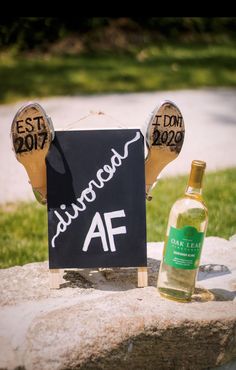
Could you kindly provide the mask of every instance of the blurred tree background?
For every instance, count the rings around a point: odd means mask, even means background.
[[[41,50],[42,52],[51,51],[52,44],[54,52],[58,46],[58,52],[68,53],[73,52],[77,53],[86,51],[97,50],[111,50],[115,48],[117,50],[129,51],[131,46],[142,47],[148,43],[172,41],[175,42],[202,42],[207,43],[212,42],[216,43],[227,42],[235,39],[236,33],[236,17],[144,17],[133,17],[129,18],[121,17],[73,17],[56,18],[50,17],[10,17],[6,18],[0,17],[0,47],[3,48],[13,46],[19,51]]]
[[[0,103],[8,103],[24,99],[34,99],[51,96],[100,93],[150,91],[208,87],[236,87],[236,17],[120,17],[0,17]]]

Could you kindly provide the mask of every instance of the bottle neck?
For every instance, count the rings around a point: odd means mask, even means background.
[[[205,162],[199,161],[193,161],[192,163],[190,175],[188,181],[187,187],[185,193],[185,195],[192,197],[199,198],[197,199],[202,198],[202,187],[203,177],[205,169]]]
[[[195,187],[187,186],[186,190],[185,191],[185,195],[192,197],[202,198],[202,187]]]

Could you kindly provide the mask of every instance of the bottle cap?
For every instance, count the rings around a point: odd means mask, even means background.
[[[206,162],[201,160],[193,160],[192,162],[192,166],[195,166],[200,167],[205,169],[206,167]]]

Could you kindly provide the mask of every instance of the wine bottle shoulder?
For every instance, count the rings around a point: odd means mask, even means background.
[[[192,197],[185,196],[181,198],[180,198],[177,200],[175,202],[172,206],[170,213],[178,215],[179,213],[183,213],[187,212],[192,209],[197,209],[201,210],[201,213],[205,214],[207,217],[208,211],[208,210],[203,200]]]

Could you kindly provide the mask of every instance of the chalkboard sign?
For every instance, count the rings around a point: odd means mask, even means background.
[[[107,130],[56,131],[54,140],[51,145],[46,161],[47,167],[48,232],[49,250],[49,269],[70,268],[123,267],[138,267],[147,265],[146,246],[146,215],[145,192],[144,151],[144,139],[139,129],[121,129]]]

